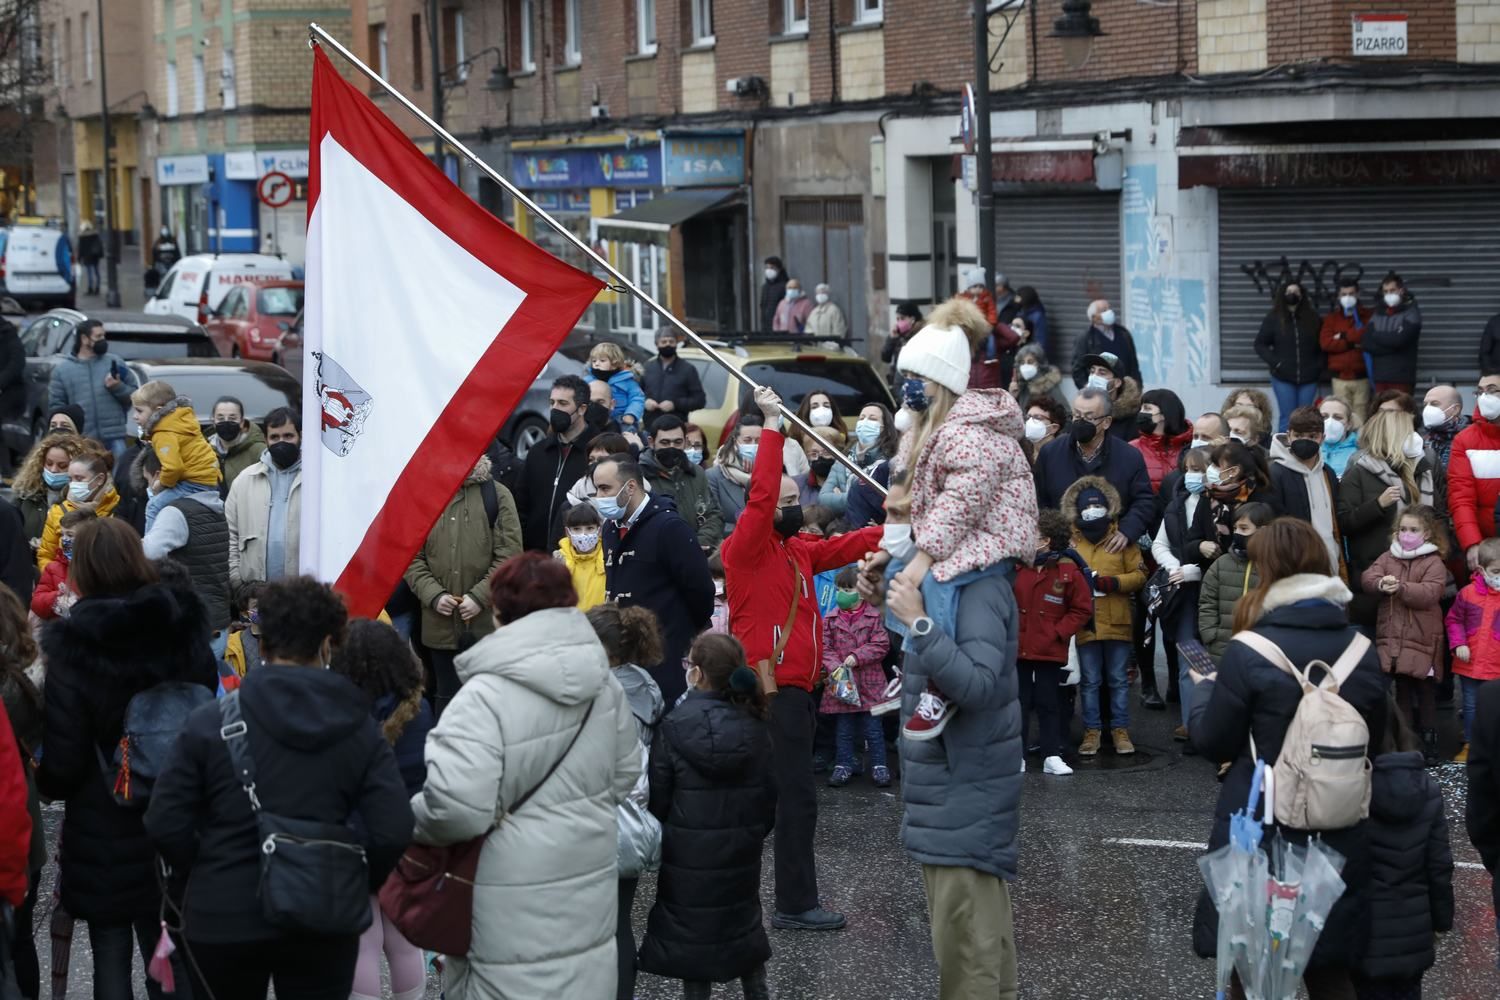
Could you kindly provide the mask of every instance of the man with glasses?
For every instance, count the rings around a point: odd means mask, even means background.
[[[1065,432],[1041,449],[1035,464],[1038,503],[1041,508],[1058,508],[1064,492],[1077,480],[1086,476],[1101,476],[1119,489],[1124,507],[1117,532],[1104,542],[1107,552],[1118,553],[1151,530],[1154,517],[1155,501],[1144,459],[1139,451],[1109,432],[1112,422],[1112,404],[1107,392],[1090,387],[1082,390],[1072,402],[1072,419]]]
[[[1478,545],[1481,541],[1496,534],[1495,513],[1496,503],[1500,496],[1500,370],[1483,373],[1478,384],[1477,413],[1473,423],[1453,439],[1448,467],[1448,500],[1453,526],[1461,546],[1465,551],[1470,571],[1475,571]]]

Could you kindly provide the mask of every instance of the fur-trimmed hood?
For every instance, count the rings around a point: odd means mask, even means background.
[[[956,326],[963,329],[969,341],[971,352],[977,350],[992,332],[993,328],[981,310],[973,301],[961,296],[955,296],[936,306],[925,318],[925,326]]]
[[[482,455],[463,482],[462,486],[481,484],[492,479],[492,460],[486,455]]]
[[[1077,523],[1079,514],[1078,499],[1082,491],[1091,487],[1099,490],[1105,497],[1108,510],[1108,516],[1111,521],[1117,520],[1122,512],[1122,502],[1118,491],[1107,480],[1097,476],[1088,476],[1075,481],[1064,493],[1059,504],[1060,511],[1067,519],[1070,525]]]
[[[1142,389],[1140,383],[1132,377],[1124,376],[1121,380],[1119,395],[1112,400],[1112,415],[1116,424],[1123,422],[1129,423],[1134,421],[1141,408]]]
[[[189,414],[193,414],[192,403],[187,396],[177,396],[176,398],[156,410],[142,429],[142,436],[147,439],[164,418],[176,410],[185,409]],[[196,425],[197,419],[194,414],[193,420]]]
[[[1268,587],[1262,605],[1262,614],[1305,600],[1320,600],[1342,607],[1348,605],[1353,596],[1348,586],[1339,578],[1321,574],[1296,574],[1277,581]]]
[[[1025,385],[1033,397],[1050,394],[1062,382],[1062,375],[1059,369],[1048,362],[1044,353],[1039,347],[1028,353],[1024,347],[1016,356],[1017,372],[1017,381]],[[1035,378],[1028,380],[1020,378],[1019,365],[1027,362],[1037,364],[1038,372]]]

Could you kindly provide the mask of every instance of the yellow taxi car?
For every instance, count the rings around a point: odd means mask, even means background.
[[[826,392],[833,400],[848,429],[852,431],[860,409],[870,401],[881,402],[893,411],[897,406],[888,385],[868,359],[814,342],[764,341],[757,339],[724,342],[709,340],[711,346],[757,383],[770,386],[779,394],[786,406],[795,411],[810,391]],[[700,349],[684,343],[679,349],[679,357],[693,364],[700,376],[706,397],[706,407],[692,412],[688,419],[703,429],[710,458],[717,449],[737,410],[750,404],[751,392]]]

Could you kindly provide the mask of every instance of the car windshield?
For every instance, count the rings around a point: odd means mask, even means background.
[[[220,356],[212,342],[200,331],[184,330],[179,333],[165,333],[153,334],[105,328],[110,352],[130,361],[170,359],[189,357],[213,358]]]
[[[265,370],[250,371],[229,367],[206,367],[200,370],[175,369],[167,379],[179,395],[185,395],[194,401],[195,414],[201,425],[210,422],[214,401],[224,396],[232,396],[243,401],[246,418],[259,422],[271,411],[280,407],[300,408],[301,390],[296,380],[284,371],[267,366]]]
[[[758,383],[771,385],[781,397],[787,407],[796,410],[808,392],[825,392],[834,400],[840,413],[846,417],[856,416],[866,403],[879,402],[891,408],[894,402],[888,389],[871,366],[853,360],[836,360],[819,356],[803,356],[798,358],[745,364],[743,371]]]
[[[295,316],[303,305],[303,289],[279,286],[261,289],[258,293],[257,309],[260,314],[270,316]]]

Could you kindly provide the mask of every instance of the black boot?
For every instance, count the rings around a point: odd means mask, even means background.
[[[1442,763],[1438,750],[1438,735],[1436,729],[1422,729],[1421,736],[1424,762],[1427,767],[1435,767]]]
[[[768,985],[765,965],[762,965],[741,980],[745,1000],[772,1000]]]
[[[1167,705],[1159,693],[1154,667],[1154,663],[1142,660],[1139,664],[1141,691],[1141,703],[1144,708],[1152,710],[1164,710]]]

